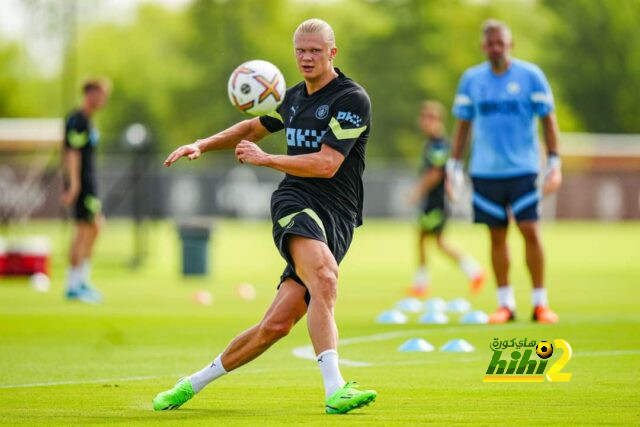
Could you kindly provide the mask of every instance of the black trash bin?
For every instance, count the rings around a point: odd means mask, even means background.
[[[178,230],[181,241],[182,249],[182,274],[186,276],[193,275],[204,275],[208,274],[208,245],[212,230],[212,221],[198,220],[200,221],[186,221],[178,223]]]

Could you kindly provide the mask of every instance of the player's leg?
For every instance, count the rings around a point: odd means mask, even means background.
[[[326,413],[344,413],[371,403],[376,398],[377,392],[370,390],[361,391],[355,388],[355,383],[345,383],[339,369],[337,348],[338,332],[334,317],[334,308],[337,296],[338,276],[338,265],[328,246],[324,242],[300,236],[292,235],[287,240],[287,247],[295,265],[296,273],[302,280],[306,286],[311,296],[307,313],[307,323],[310,336],[322,374],[325,388],[326,402]]]
[[[82,257],[80,261],[83,283],[86,287],[90,287],[91,281],[90,277],[91,275],[91,261],[96,240],[100,232],[100,229],[104,221],[102,215],[97,214],[91,221],[87,221],[84,225],[86,228],[85,237],[82,250]]]
[[[431,282],[429,269],[428,268],[428,253],[426,247],[429,235],[428,231],[421,227],[420,227],[418,235],[418,267],[414,275],[413,285],[409,290],[408,294],[418,297],[423,297],[428,294],[430,283]]]
[[[544,286],[544,253],[540,236],[539,223],[536,221],[522,221],[517,224],[525,242],[526,261],[533,287],[532,296],[532,300],[534,308],[533,319],[542,323],[556,323],[558,320],[558,316],[548,308],[548,302],[546,290]]]
[[[499,309],[489,317],[490,323],[502,323],[514,319],[516,305],[513,290],[508,281],[510,262],[510,258],[507,241],[507,236],[508,227],[489,227],[491,243],[491,252],[492,266],[497,285],[497,293]]]
[[[558,316],[548,308],[546,289],[544,285],[544,253],[541,242],[539,222],[539,208],[540,198],[536,183],[538,177],[534,174],[516,178],[510,181],[511,201],[512,211],[525,242],[526,263],[530,274],[533,286],[532,295],[534,309],[533,319],[542,323],[554,323],[558,322]]]
[[[515,318],[515,301],[513,290],[509,284],[508,278],[510,261],[507,243],[507,233],[509,221],[506,209],[509,199],[508,186],[506,180],[500,179],[486,179],[473,177],[473,198],[474,222],[487,225],[489,229],[492,267],[497,284],[498,310],[489,317],[490,323],[504,323]]]
[[[334,308],[337,295],[338,275],[338,265],[332,253],[324,242],[292,234],[287,240],[287,246],[295,265],[296,274],[302,279],[312,297],[307,312],[307,319],[308,327],[314,349],[317,355],[327,350],[337,350],[338,333],[334,318]]]
[[[483,287],[485,280],[485,275],[484,271],[472,257],[464,254],[448,242],[444,237],[444,230],[440,228],[440,232],[435,233],[435,238],[438,248],[447,256],[457,264],[470,281],[470,288],[473,293],[478,293]]]
[[[234,338],[224,351],[209,364],[202,369],[187,377],[180,380],[172,389],[159,393],[153,400],[153,410],[177,409],[207,385],[218,378],[256,358],[278,340],[289,333],[291,329],[306,312],[307,306],[305,299],[306,288],[290,279],[285,279],[281,284],[275,298],[260,323],[250,328]]]
[[[76,299],[79,288],[80,288],[82,275],[80,265],[84,229],[81,227],[81,223],[75,222],[73,229],[73,233],[69,250],[69,266],[67,274],[67,280],[65,293],[68,299]]]
[[[507,241],[507,237],[508,227],[489,227],[491,254],[492,266],[494,274],[498,287],[507,286],[509,282],[508,278],[510,266],[510,256]]]
[[[78,239],[75,257],[76,267],[76,272],[77,276],[75,290],[76,288],[77,299],[89,303],[99,303],[103,300],[101,293],[91,286],[88,280],[90,265],[88,262],[88,256],[91,252],[97,231],[97,226],[91,217],[89,220],[78,221],[77,225],[78,233]]]
[[[523,221],[517,223],[519,229],[525,242],[526,263],[529,271],[532,283],[534,288],[543,288],[544,262],[544,253],[541,243],[538,222],[536,221]]]
[[[83,242],[82,257],[80,260],[83,279],[83,284],[85,288],[99,295],[99,292],[91,287],[90,284],[91,259],[95,242],[99,233],[102,224],[104,220],[102,213],[102,205],[100,199],[93,194],[87,194],[82,197],[81,201],[84,215],[85,238]]]
[[[70,251],[70,265],[66,293],[67,300],[77,300],[89,303],[99,303],[101,300],[99,293],[87,287],[84,275],[83,262],[86,257],[89,242],[91,242],[93,232],[90,225],[94,217],[92,213],[85,202],[86,194],[80,194],[75,204],[74,208],[75,226]]]
[[[414,296],[421,297],[427,296],[430,290],[431,279],[428,264],[426,244],[428,243],[429,238],[439,230],[445,221],[444,207],[437,204],[432,206],[427,202],[423,207],[418,223],[420,228],[419,243],[419,267],[414,276],[414,284],[409,293]]]
[[[307,305],[305,301],[306,289],[290,278],[283,281],[276,297],[259,324],[242,333],[233,340],[221,355],[221,361],[227,372],[234,370],[256,358],[282,337],[286,336],[297,322],[302,318],[307,311]]]

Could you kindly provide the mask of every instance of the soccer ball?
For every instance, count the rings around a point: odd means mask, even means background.
[[[239,110],[253,116],[258,116],[267,114],[273,111],[281,104],[284,99],[286,88],[286,84],[283,75],[276,66],[266,61],[260,60],[253,60],[244,63],[237,67],[230,76],[228,83],[228,93],[231,103]]]
[[[553,346],[550,342],[544,341],[542,341],[537,344],[536,349],[536,354],[542,359],[548,359],[553,353]]]

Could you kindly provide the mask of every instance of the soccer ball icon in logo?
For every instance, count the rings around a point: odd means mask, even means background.
[[[267,114],[272,112],[281,104],[284,99],[286,88],[286,84],[283,76],[277,67],[269,62],[262,60],[253,60],[244,63],[237,67],[230,76],[228,83],[228,93],[231,103],[239,110],[253,116],[258,116]]]
[[[547,359],[552,356],[553,352],[553,346],[550,342],[546,341],[542,341],[537,344],[536,349],[536,354],[542,359]]]

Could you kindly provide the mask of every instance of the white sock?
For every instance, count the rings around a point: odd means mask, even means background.
[[[423,288],[429,286],[430,282],[431,282],[429,269],[425,266],[420,266],[416,271],[414,278],[414,285]]]
[[[516,306],[513,290],[509,285],[501,286],[497,288],[498,303],[500,307],[506,307],[513,311],[515,310]]]
[[[532,299],[533,305],[534,307],[541,306],[548,306],[548,304],[546,288],[542,287],[540,288],[534,288],[532,291]]]
[[[82,276],[81,267],[79,266],[73,267],[75,266],[70,266],[67,271],[67,290],[77,290],[82,283]]]
[[[191,381],[194,392],[197,393],[203,389],[207,385],[211,382],[227,373],[221,361],[221,354],[216,357],[216,358],[212,363],[206,366],[201,370],[191,375],[188,379]]]
[[[459,267],[469,279],[473,279],[480,273],[481,269],[477,262],[473,258],[469,256],[463,256],[459,262]]]
[[[89,283],[90,274],[91,270],[91,264],[89,259],[84,259],[78,268],[80,269],[82,280],[85,284]]]
[[[325,390],[326,397],[328,397],[345,384],[345,382],[340,372],[338,364],[338,354],[336,350],[332,349],[323,352],[316,357],[322,374]]]

